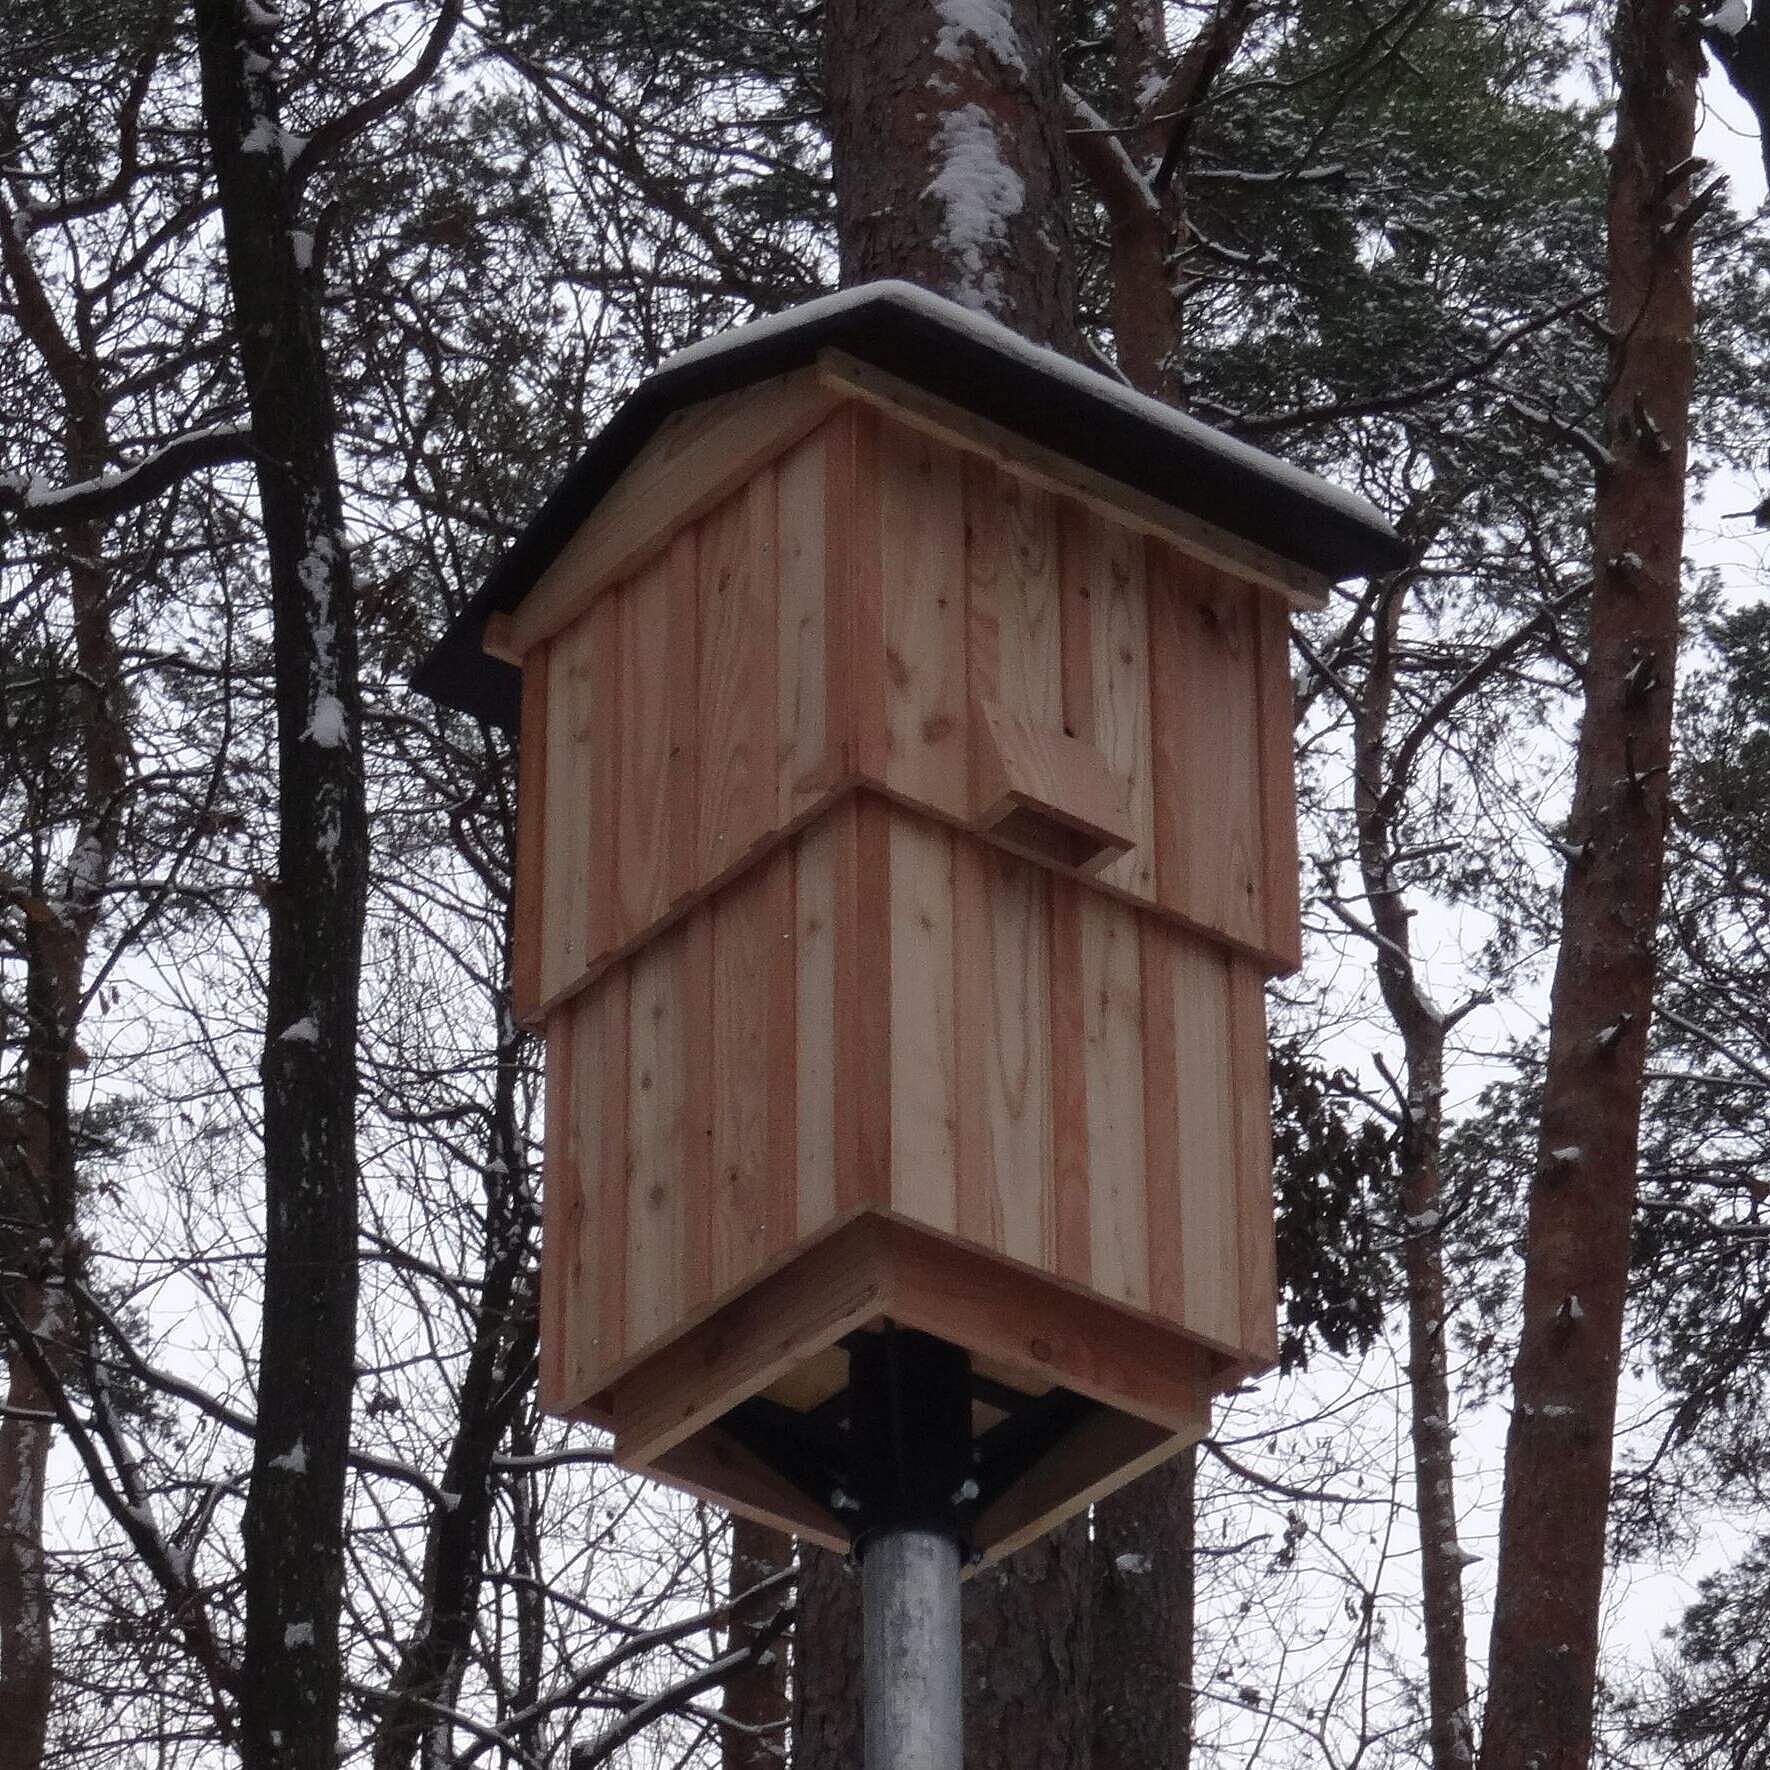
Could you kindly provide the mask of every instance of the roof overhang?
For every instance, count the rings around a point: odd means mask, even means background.
[[[675,355],[634,391],[548,497],[417,672],[413,687],[447,705],[512,729],[518,716],[519,670],[483,651],[488,620],[516,609],[664,424],[685,409],[842,353],[1108,480],[1207,522],[1214,528],[1330,581],[1392,569],[1405,562],[1407,546],[1369,502],[1066,358],[1030,344],[1005,327],[914,285],[890,280],[850,289],[715,337]]]

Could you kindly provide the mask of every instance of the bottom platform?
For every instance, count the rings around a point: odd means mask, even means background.
[[[871,1457],[852,1416],[851,1366],[898,1329],[930,1336],[968,1355],[971,1477],[964,1482],[976,1566],[1001,1558],[1206,1434],[1211,1394],[1239,1382],[1244,1368],[1157,1320],[891,1214],[867,1211],[839,1223],[732,1299],[611,1374],[610,1381],[571,1413],[612,1430],[618,1464],[834,1550],[847,1550],[862,1518]]]

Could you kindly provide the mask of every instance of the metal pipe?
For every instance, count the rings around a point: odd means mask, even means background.
[[[962,1770],[960,1550],[953,1538],[931,1529],[885,1529],[867,1542],[862,1558],[864,1685],[864,1749],[866,1770]]]

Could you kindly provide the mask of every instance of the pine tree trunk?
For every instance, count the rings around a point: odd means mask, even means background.
[[[1665,843],[1694,324],[1689,233],[1675,222],[1689,177],[1700,53],[1690,10],[1675,0],[1619,0],[1612,43],[1620,93],[1609,193],[1609,322],[1614,334],[1608,407],[1614,464],[1600,474],[1595,510],[1592,627],[1569,837],[1581,853],[1566,872],[1536,1172],[1530,1190],[1520,1346],[1514,1372],[1482,1762],[1485,1770],[1582,1770],[1590,1761],[1613,1434],[1636,1180],[1640,1110]]]
[[[343,1556],[343,1504],[352,1396],[357,1280],[357,1004],[367,872],[354,588],[345,537],[317,281],[299,249],[271,63],[275,17],[245,0],[196,0],[204,127],[217,182],[235,343],[246,389],[270,580],[279,786],[278,875],[268,888],[267,1022],[262,1067],[266,1240],[257,1429],[243,1521],[245,1624],[241,1685],[241,1756],[248,1770],[282,1766],[335,1770],[342,1669],[338,1636]]]
[[[1100,1770],[1189,1770],[1193,1733],[1196,1449],[1192,1447],[1096,1506],[1093,1523],[1094,1633],[1091,1696],[1092,1763]]]
[[[721,1761],[724,1770],[779,1770],[786,1758],[785,1725],[788,1711],[787,1654],[778,1642],[757,1661],[726,1681],[722,1696]],[[735,1516],[730,1527],[729,1595],[734,1607],[727,1639],[727,1652],[750,1647],[761,1630],[789,1600],[789,1594],[779,1589],[742,1605],[736,1602],[763,1581],[791,1564],[791,1541],[780,1532]]]
[[[907,278],[1001,321],[1037,342],[1077,352],[1066,155],[1055,0],[1001,0],[1000,5],[937,10],[931,0],[881,6],[869,0],[829,0],[826,21],[826,71],[842,282],[846,285],[887,277]],[[952,21],[963,15],[980,21],[980,33]]]
[[[793,1661],[792,1770],[857,1770],[861,1763],[862,1722],[860,1700],[863,1679],[859,1575],[842,1557],[803,1544],[799,1550],[798,1619],[794,1634]]]
[[[961,9],[832,0],[826,12],[826,76],[843,282],[906,277],[1001,321],[1032,340],[1078,354],[1056,6],[1053,0],[1015,0],[965,10],[976,30],[955,23]],[[1090,1562],[1085,1524],[1078,1522],[969,1583],[965,1595],[965,1762],[971,1770],[1081,1770],[1088,1760]],[[799,1770],[851,1770],[860,1763],[858,1585],[826,1557],[807,1551],[800,1590],[794,1752]]]

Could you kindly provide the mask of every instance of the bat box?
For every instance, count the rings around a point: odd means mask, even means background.
[[[972,1540],[985,1559],[1007,1552],[1204,1433],[1211,1396],[1275,1360],[1276,1302],[1263,983],[1299,962],[1288,618],[1338,578],[1398,564],[1400,544],[1371,506],[916,288],[889,282],[846,292],[687,350],[636,390],[512,548],[420,674],[426,693],[520,730],[516,1010],[546,1041],[542,1385],[548,1409],[608,1428],[620,1463],[832,1547],[854,1533],[850,1368],[875,1337],[913,1329],[966,1355],[973,1440]]]

